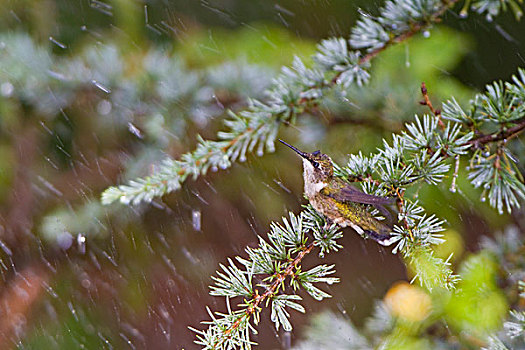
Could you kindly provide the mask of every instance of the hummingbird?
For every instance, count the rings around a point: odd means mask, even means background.
[[[311,153],[304,152],[283,141],[279,141],[293,150],[303,159],[304,192],[313,208],[333,222],[342,227],[350,226],[360,235],[374,240],[380,244],[387,246],[393,243],[390,227],[385,223],[377,219],[367,210],[366,205],[371,205],[378,209],[386,218],[390,218],[390,213],[382,206],[393,201],[389,198],[366,194],[353,187],[345,180],[334,175],[334,167],[331,158],[318,150]]]

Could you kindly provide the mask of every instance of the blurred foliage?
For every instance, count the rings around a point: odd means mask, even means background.
[[[8,1],[0,3],[0,28],[0,192],[2,215],[0,254],[4,292],[9,289],[10,278],[24,268],[42,265],[51,276],[25,317],[26,323],[10,334],[8,342],[24,349],[121,348],[130,343],[153,349],[191,343],[193,336],[185,327],[203,317],[202,304],[212,302],[206,298],[207,279],[225,255],[233,255],[256,240],[253,232],[261,232],[269,220],[281,216],[286,208],[296,206],[303,190],[299,164],[288,151],[249,161],[246,165],[237,165],[226,174],[192,182],[187,190],[154,203],[154,208],[102,207],[97,200],[101,189],[120,180],[148,174],[165,154],[178,155],[192,148],[197,133],[210,137],[218,129],[227,109],[239,110],[247,105],[246,97],[260,97],[281,65],[291,63],[294,54],[307,60],[315,49],[312,41],[264,21],[236,28],[207,28],[192,19],[177,23],[177,15],[172,13],[168,26],[160,26],[159,11],[148,1],[149,23],[144,18],[144,3],[132,1]],[[461,194],[453,194],[433,186],[415,190],[428,211],[446,218],[452,229],[445,233],[447,241],[435,255],[445,259],[453,253],[464,277],[458,294],[449,295],[440,290],[415,292],[431,295],[433,310],[430,316],[414,324],[393,321],[393,316],[381,306],[366,323],[373,326],[364,337],[344,317],[321,314],[304,334],[331,335],[330,339],[298,348],[337,348],[336,344],[376,344],[370,338],[371,332],[392,332],[391,348],[429,348],[435,338],[420,338],[442,316],[456,332],[465,330],[474,337],[499,330],[510,305],[518,305],[516,281],[524,278],[523,248],[515,243],[520,231],[509,240],[484,242],[493,249],[476,254],[462,253],[475,249],[479,234],[492,232],[516,219],[508,215],[499,215],[486,204],[476,204],[479,194],[459,175]],[[421,80],[426,82],[435,105],[451,95],[464,104],[474,93],[451,74],[466,54],[472,54],[472,38],[445,27],[439,27],[427,38],[419,37],[384,52],[374,63],[372,83],[365,89],[350,89],[342,99],[339,94],[326,103],[321,114],[300,119],[298,128],[302,144],[321,149],[341,162],[348,153],[375,151],[382,138],[402,129],[405,122],[426,109],[417,105]],[[322,16],[324,10],[331,16],[347,16],[355,5],[339,0],[340,11],[317,2],[315,12],[303,4],[286,14],[292,3],[283,3],[285,23],[298,22],[308,35],[324,36],[328,31],[347,32]],[[203,208],[204,233],[191,225],[191,212]],[[359,295],[370,302],[366,281]],[[284,130],[285,139],[293,139],[298,130]],[[267,346],[276,346],[273,337],[268,335]],[[383,289],[395,276],[383,278]],[[86,247],[78,242],[78,237],[87,237]],[[379,260],[372,269],[386,269]],[[179,7],[202,5],[179,2]],[[254,3],[249,6],[253,12],[261,11]],[[389,322],[377,323],[380,315]],[[311,23],[300,22],[307,15]],[[369,259],[367,251],[359,259]]]
[[[466,331],[476,337],[481,337],[485,334],[496,331],[502,326],[502,322],[508,311],[508,306],[505,297],[496,284],[496,262],[486,254],[480,253],[480,254],[468,257],[462,264],[459,270],[462,279],[458,286],[460,292],[452,297],[448,302],[445,308],[450,324],[458,330]]]
[[[261,23],[254,23],[247,27],[241,28],[235,31],[217,28],[206,31],[202,29],[189,33],[176,49],[188,64],[193,67],[204,67],[241,58],[251,63],[264,65],[277,69],[284,65],[289,65],[294,55],[307,60],[315,51],[315,46],[312,41],[301,39],[284,29]]]
[[[90,310],[83,310],[77,309],[78,314],[74,316],[64,317],[56,327],[50,327],[47,329],[38,330],[28,336],[24,343],[19,345],[18,349],[60,349],[60,350],[85,348],[87,347],[93,349],[97,348],[101,349],[110,347],[124,346],[125,340],[117,342],[110,332],[106,331],[102,332],[99,329],[103,329],[104,319],[101,317],[96,318],[86,314]],[[62,310],[63,313],[67,313],[67,310]]]

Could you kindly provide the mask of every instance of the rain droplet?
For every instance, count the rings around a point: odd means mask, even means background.
[[[0,240],[0,247],[7,255],[12,256],[12,252],[10,248],[5,245],[5,243]]]
[[[196,209],[192,211],[192,225],[194,230],[197,231],[201,231],[201,211],[197,209]]]
[[[102,84],[93,79],[92,81],[91,79],[91,83],[95,85],[95,86],[101,90],[106,93],[110,93],[111,91],[110,89],[106,87]]]
[[[81,284],[83,288],[88,289],[91,287],[91,281],[87,278],[86,278],[81,281]]]
[[[230,163],[229,159],[227,155],[224,155],[218,165],[219,165],[220,168],[223,169],[223,170],[228,168],[230,164]]]
[[[410,62],[410,58],[409,60],[410,55],[409,46],[407,45],[405,45],[405,65],[408,69],[409,68],[411,64]]]
[[[64,44],[55,39],[51,36],[50,35],[49,39],[51,42],[63,49],[67,48],[68,47]]]
[[[5,97],[10,97],[12,94],[14,90],[14,89],[13,85],[9,82],[5,82],[1,84],[0,89],[0,93]]]
[[[86,238],[83,234],[79,233],[77,236],[77,243],[79,251],[81,254],[85,254],[86,248]]]
[[[77,313],[71,301],[70,301],[68,302],[67,303],[68,307],[70,310],[73,316],[78,323],[78,318]]]
[[[142,138],[144,137],[142,133],[133,123],[129,122],[128,125],[128,130],[133,134],[140,139],[144,139]]]
[[[57,235],[56,240],[58,246],[62,249],[66,250],[70,248],[72,244],[73,240],[73,236],[68,232],[64,232],[62,233]]]
[[[105,116],[109,114],[111,112],[112,108],[112,103],[107,100],[104,99],[98,103],[97,106],[97,111],[100,115]]]
[[[48,70],[48,74],[53,78],[61,81],[65,81],[66,79],[66,77],[62,74],[61,73],[50,70]]]

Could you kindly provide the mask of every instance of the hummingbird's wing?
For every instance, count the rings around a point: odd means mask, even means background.
[[[326,188],[322,189],[321,193],[336,200],[340,202],[353,202],[363,204],[368,204],[373,206],[383,214],[387,220],[387,221],[392,222],[392,217],[390,213],[383,205],[387,204],[391,204],[394,200],[392,198],[377,196],[364,193],[350,185],[340,183],[341,187],[334,191],[331,191]]]
[[[344,184],[339,188],[335,191],[326,191],[323,189],[322,193],[338,201],[345,202],[354,202],[364,204],[378,205],[389,204],[393,202],[392,198],[377,196],[364,193],[357,189],[349,185]]]

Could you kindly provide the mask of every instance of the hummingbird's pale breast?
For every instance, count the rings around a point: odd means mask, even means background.
[[[324,188],[328,185],[328,184],[318,177],[312,164],[307,159],[303,159],[303,165],[304,169],[303,173],[304,181],[304,187],[305,195],[309,198],[318,194]]]

